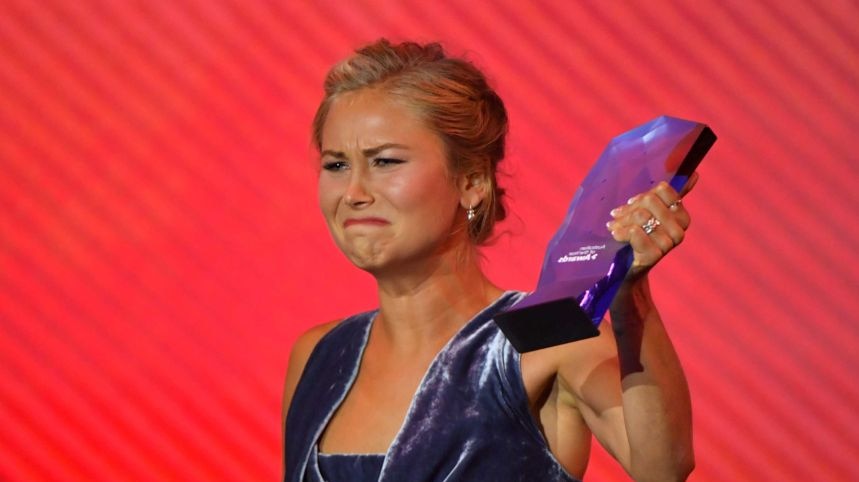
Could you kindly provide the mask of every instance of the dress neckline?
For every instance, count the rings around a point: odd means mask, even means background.
[[[336,459],[337,458],[384,458],[386,454],[382,453],[327,453],[317,452],[317,456],[320,458]]]
[[[384,458],[382,471],[387,464],[389,455],[393,448],[397,445],[412,417],[419,394],[427,379],[431,375],[438,364],[440,357],[449,350],[455,341],[459,339],[476,320],[482,319],[484,314],[493,310],[519,292],[512,290],[507,290],[473,316],[457,330],[435,355],[425,371],[415,392],[412,394],[406,414],[396,434],[392,440],[385,453],[357,453],[319,452],[319,441],[326,430],[334,414],[339,409],[351,390],[356,380],[362,364],[364,354],[372,327],[379,313],[379,309],[374,310],[369,313],[368,320],[365,324],[361,344],[357,358],[357,363],[345,386],[343,394],[330,410],[322,425],[322,429],[318,433],[316,442],[317,448],[317,456],[379,456]]]

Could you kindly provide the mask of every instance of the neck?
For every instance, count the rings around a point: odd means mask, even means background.
[[[407,350],[414,350],[437,345],[451,336],[476,314],[501,295],[502,290],[491,283],[481,271],[475,250],[469,247],[467,253],[448,252],[424,259],[394,273],[376,274],[380,307],[380,313],[376,320],[378,335],[384,337],[394,345]]]

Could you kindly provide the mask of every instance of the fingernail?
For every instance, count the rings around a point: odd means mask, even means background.
[[[612,222],[610,221],[606,223],[606,227],[608,230],[612,230],[611,229]]]
[[[632,197],[628,199],[627,204],[630,205],[634,203],[635,201],[635,197]]]
[[[619,209],[617,208],[615,208],[610,211],[610,215],[613,217],[616,217],[619,211]]]

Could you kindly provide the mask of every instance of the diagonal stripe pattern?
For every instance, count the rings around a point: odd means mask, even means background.
[[[689,377],[695,412],[696,480],[856,480],[859,476],[852,451],[859,443],[859,389],[853,381],[859,360],[857,273],[859,159],[853,142],[859,123],[858,4],[848,1],[565,2],[366,0],[339,2],[44,0],[4,0],[0,5],[0,380],[0,480],[274,480],[279,470],[280,391],[290,346],[299,333],[317,323],[374,306],[374,285],[336,252],[315,205],[315,156],[308,137],[325,70],[355,47],[376,38],[440,40],[487,71],[509,108],[512,125],[509,152],[501,170],[511,215],[486,253],[488,273],[502,286],[530,290],[536,280],[544,248],[582,177],[610,137],[663,113],[708,122],[721,139],[701,168],[702,182],[686,202],[696,221],[685,244],[653,273],[654,290]],[[596,447],[587,479],[623,481],[624,474],[605,452]]]

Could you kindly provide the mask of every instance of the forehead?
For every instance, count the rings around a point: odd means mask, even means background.
[[[388,143],[404,144],[413,147],[439,147],[442,142],[440,137],[429,127],[416,109],[397,97],[380,89],[363,89],[338,95],[331,104],[322,132],[322,149],[347,149],[352,147],[361,149]]]

